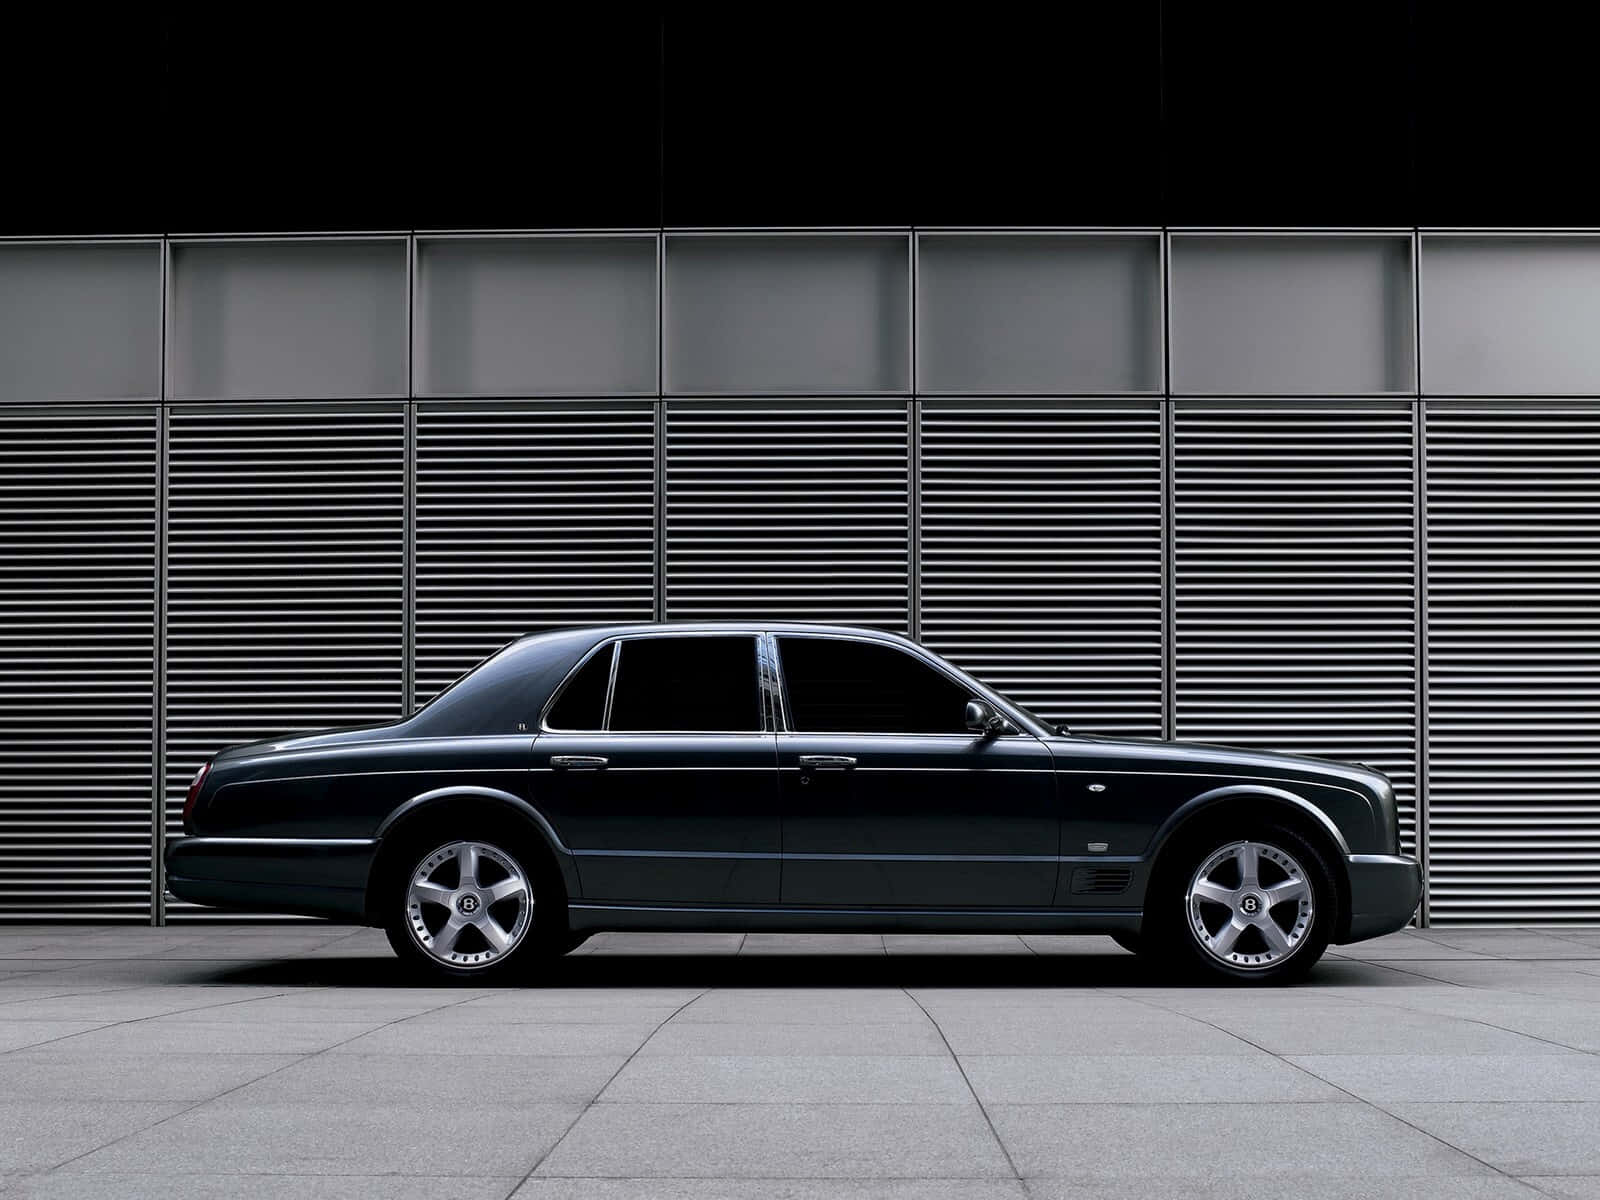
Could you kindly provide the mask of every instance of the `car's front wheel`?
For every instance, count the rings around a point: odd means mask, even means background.
[[[537,960],[565,949],[565,924],[553,919],[561,904],[528,847],[499,829],[489,828],[451,836],[439,832],[412,840],[400,853],[385,896],[385,929],[392,947],[404,962],[440,977],[501,981]]]
[[[1292,829],[1270,825],[1241,835],[1217,833],[1189,840],[1172,869],[1164,872],[1154,903],[1162,907],[1157,922],[1165,948],[1211,976],[1252,983],[1288,983],[1303,977],[1325,952],[1336,917],[1337,899],[1330,868],[1320,851]]]

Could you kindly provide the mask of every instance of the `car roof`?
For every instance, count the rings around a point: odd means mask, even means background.
[[[659,633],[680,633],[684,634],[725,632],[742,633],[810,633],[862,637],[914,645],[909,639],[891,632],[873,628],[821,623],[788,621],[670,621],[570,627],[527,635],[519,642],[551,637],[563,637],[578,633],[591,634],[597,642],[612,637]]]

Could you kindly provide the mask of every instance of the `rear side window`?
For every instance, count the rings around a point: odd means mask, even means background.
[[[742,636],[668,637],[641,638],[622,642],[609,728],[615,731],[702,732],[759,732],[761,723],[755,639]]]
[[[547,726],[553,730],[596,731],[602,728],[614,646],[608,645],[591,657],[566,684],[546,718]]]
[[[790,727],[797,732],[965,733],[965,707],[973,693],[913,655],[888,645],[825,638],[779,637],[779,655],[788,698]]]

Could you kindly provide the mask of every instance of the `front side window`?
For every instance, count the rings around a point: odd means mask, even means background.
[[[965,704],[974,697],[968,689],[915,656],[889,645],[829,638],[779,636],[779,658],[787,693],[790,727],[796,732],[965,733]]]
[[[753,732],[762,728],[755,637],[746,636],[664,636],[623,641],[611,708],[610,729],[614,731],[659,732]]]

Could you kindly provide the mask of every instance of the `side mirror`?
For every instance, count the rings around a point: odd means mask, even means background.
[[[964,722],[967,729],[981,734],[987,738],[1015,730],[1010,722],[985,701],[977,699],[968,700],[965,709]]]

